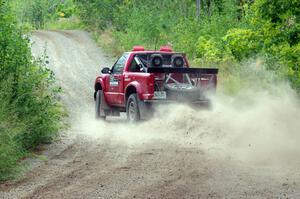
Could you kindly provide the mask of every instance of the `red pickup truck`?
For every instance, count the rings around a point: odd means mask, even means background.
[[[94,88],[95,111],[96,117],[104,119],[108,116],[119,116],[121,112],[126,112],[129,121],[136,121],[147,118],[151,115],[153,104],[158,103],[165,103],[174,102],[194,104],[200,105],[209,103],[210,101],[208,97],[209,93],[214,93],[216,89],[218,68],[189,68],[189,63],[184,53],[174,52],[168,47],[161,47],[159,51],[145,51],[143,46],[135,46],[131,52],[125,52],[116,62],[111,68],[106,67],[102,69],[101,75],[96,77]]]

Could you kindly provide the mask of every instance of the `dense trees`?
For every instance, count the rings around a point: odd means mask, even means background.
[[[66,0],[32,0],[28,1],[12,0],[19,9],[18,15],[22,22],[30,23],[36,28],[43,28],[46,20],[54,20],[62,16],[78,15],[85,24],[94,32],[105,31],[110,33],[114,41],[110,45],[118,52],[131,49],[132,45],[141,44],[153,49],[166,44],[171,45],[174,49],[186,52],[190,58],[198,65],[218,65],[223,72],[229,72],[230,66],[234,65],[235,71],[239,69],[238,65],[246,60],[260,58],[265,67],[274,71],[279,75],[289,79],[293,87],[300,91],[299,70],[299,0],[280,0],[276,1],[264,0],[159,0]]]
[[[183,0],[166,0],[162,1],[154,0],[147,0],[143,1],[135,0],[94,0],[90,1],[84,0],[74,0],[79,7],[81,18],[93,29],[112,29],[113,36],[123,48],[122,50],[129,50],[134,44],[142,44],[150,48],[154,48],[160,45],[167,44],[171,45],[178,50],[185,51],[196,63],[204,65],[217,65],[222,69],[228,70],[228,65],[237,65],[246,60],[260,58],[268,69],[273,70],[279,75],[289,79],[293,87],[300,91],[299,69],[300,53],[299,46],[300,36],[300,21],[299,17],[300,1],[296,0],[280,0],[276,1],[264,0]],[[239,68],[235,66],[235,71]]]
[[[240,60],[254,56],[260,56],[264,58],[268,69],[274,70],[287,76],[295,88],[300,92],[300,83],[299,79],[300,71],[299,72],[300,57],[300,1],[294,0],[289,1],[285,0],[272,1],[264,0],[256,0],[248,10],[248,12],[244,20],[247,22],[247,26],[238,28],[238,29],[229,30],[226,36],[230,49],[233,55]]]

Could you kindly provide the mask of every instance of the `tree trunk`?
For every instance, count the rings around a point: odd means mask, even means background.
[[[196,15],[197,19],[200,19],[200,15],[201,5],[201,0],[196,0],[197,7],[196,11]]]
[[[211,8],[212,0],[207,0],[207,9],[208,17],[211,17]]]

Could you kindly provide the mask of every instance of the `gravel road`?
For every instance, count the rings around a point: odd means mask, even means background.
[[[100,47],[96,46],[88,33],[83,31],[35,31],[32,37],[34,55],[39,56],[43,54],[45,49],[49,57],[49,66],[53,69],[64,92],[61,97],[70,114],[70,129],[62,134],[60,139],[49,146],[45,146],[40,158],[28,160],[30,167],[21,179],[0,184],[0,198],[152,198],[296,198],[300,198],[300,149],[299,145],[300,113],[298,103],[288,91],[278,98],[262,93],[259,99],[249,103],[240,104],[236,109],[236,99],[222,97],[223,101],[217,100],[215,109],[211,111],[203,110],[196,111],[182,105],[159,107],[154,119],[137,125],[127,124],[124,116],[120,118],[109,118],[105,123],[94,119],[93,85],[95,76],[99,73],[101,67],[113,65],[112,59],[104,54]]]

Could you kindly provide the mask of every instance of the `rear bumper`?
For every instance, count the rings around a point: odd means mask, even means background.
[[[212,105],[211,104],[211,100],[207,99],[203,100],[191,101],[185,101],[167,100],[139,100],[140,116],[142,120],[152,118],[154,112],[154,108],[156,105],[169,104],[185,104],[195,109],[211,109]]]
[[[148,107],[155,107],[156,105],[173,104],[184,104],[191,107],[195,109],[209,109],[209,111],[212,107],[212,103],[210,99],[206,99],[204,100],[189,101],[185,101],[167,100],[144,100],[144,102],[143,104]]]
[[[185,102],[174,100],[160,100],[156,99],[158,100],[144,100],[142,101],[148,104],[179,104],[177,103],[183,104],[181,103],[192,105],[200,105],[198,106],[204,105],[208,105],[206,104],[211,103],[211,100],[207,99],[203,99],[199,100],[201,99],[194,101],[183,101]]]

